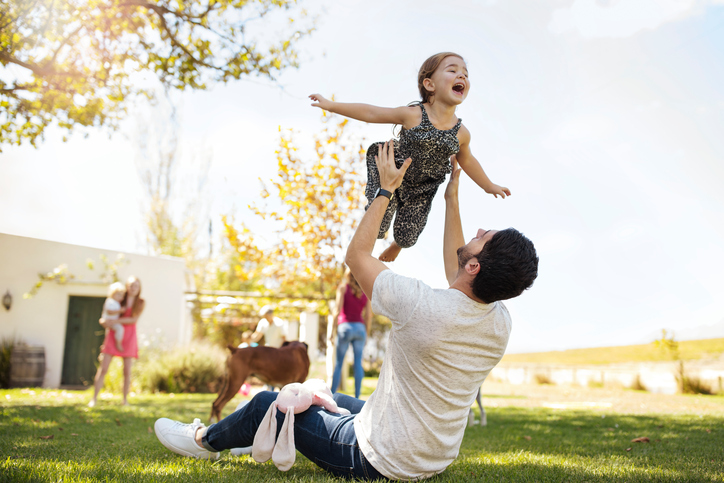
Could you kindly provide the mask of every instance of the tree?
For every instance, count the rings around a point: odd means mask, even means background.
[[[211,255],[210,250],[205,252],[200,243],[206,228],[209,224],[208,179],[211,162],[211,157],[208,150],[200,149],[201,154],[195,152],[185,143],[178,142],[183,139],[177,119],[177,112],[171,100],[165,99],[144,114],[142,121],[138,122],[133,144],[137,147],[136,166],[145,196],[143,209],[145,216],[147,249],[154,255],[166,255],[184,258],[187,267],[194,275],[197,287],[203,285],[206,273],[205,269]]]
[[[348,121],[325,113],[322,118],[326,125],[322,132],[314,136],[314,157],[310,159],[300,157],[295,137],[298,133],[280,128],[280,142],[277,151],[278,177],[266,183],[262,182],[261,197],[267,201],[264,206],[250,205],[253,212],[264,219],[278,222],[277,241],[270,249],[262,250],[251,243],[249,230],[242,231],[247,236],[243,240],[236,236],[239,232],[225,219],[226,238],[237,253],[240,268],[251,259],[262,271],[257,274],[268,280],[273,279],[280,292],[332,298],[343,273],[343,252],[359,222],[366,201],[363,194],[366,164],[363,144],[345,131]]]
[[[186,89],[204,89],[211,84],[257,75],[271,79],[284,70],[298,65],[297,42],[313,30],[308,26],[300,26],[300,20],[306,18],[306,11],[294,8],[297,0],[4,0],[0,5],[0,63],[5,71],[0,82],[0,145],[29,141],[34,147],[52,121],[69,132],[76,126],[108,126],[114,130],[125,114],[130,99],[139,95],[154,96],[152,91],[138,86],[148,83],[141,74],[152,74],[167,88]],[[285,31],[270,39],[266,32],[253,28],[277,15],[290,15]]]

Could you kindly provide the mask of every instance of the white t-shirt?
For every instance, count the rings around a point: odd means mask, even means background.
[[[121,309],[121,303],[110,297],[107,297],[104,303],[102,317],[107,320],[119,320],[120,314],[111,315],[107,313],[110,309],[116,311]]]
[[[255,332],[260,332],[264,334],[265,340],[265,346],[279,348],[284,341],[284,337],[286,337],[286,325],[284,321],[277,317],[273,317],[273,324],[270,324],[266,318],[262,318],[257,325]]]
[[[391,479],[412,480],[428,478],[444,471],[458,455],[467,422],[468,412],[483,381],[505,352],[511,329],[511,319],[503,303],[482,304],[474,301],[456,289],[433,289],[418,280],[401,276],[385,269],[375,280],[371,301],[373,312],[388,317],[392,322],[388,346],[376,389],[354,420],[355,431],[361,450],[369,462],[381,473]]]

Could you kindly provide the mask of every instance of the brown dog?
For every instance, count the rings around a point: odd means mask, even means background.
[[[254,375],[267,385],[282,387],[290,383],[297,382],[301,383],[305,381],[309,372],[310,362],[307,352],[308,347],[306,343],[294,341],[292,342],[285,342],[281,348],[263,347],[257,347],[237,348],[229,345],[231,354],[227,360],[227,372],[224,382],[217,398],[212,405],[210,422],[219,421],[222,409],[237,393],[242,385],[249,376]]]

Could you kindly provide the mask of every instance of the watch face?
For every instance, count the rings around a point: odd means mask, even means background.
[[[379,195],[381,188],[378,188],[375,194],[374,198],[375,198]]]

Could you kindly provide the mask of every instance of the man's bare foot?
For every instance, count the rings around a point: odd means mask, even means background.
[[[384,262],[390,262],[395,261],[400,252],[402,248],[395,242],[393,241],[391,245],[380,254],[379,259]]]

